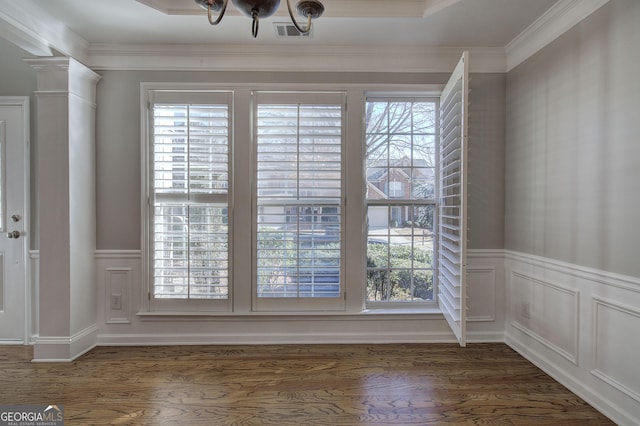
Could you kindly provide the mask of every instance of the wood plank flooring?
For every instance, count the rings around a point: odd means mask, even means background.
[[[549,425],[576,426],[613,424],[605,417],[504,344],[473,344],[464,349],[451,344],[395,344],[389,345],[172,346],[168,347],[99,347],[71,363],[31,363],[31,347],[0,346],[0,403],[64,404],[65,425],[332,425]]]

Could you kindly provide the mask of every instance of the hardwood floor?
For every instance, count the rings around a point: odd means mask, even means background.
[[[504,344],[473,344],[464,349],[451,344],[395,344],[391,345],[329,345],[98,347],[74,362],[49,364],[31,363],[31,347],[0,346],[0,403],[64,404],[65,425],[332,425],[430,425],[434,424],[479,425],[608,425],[613,423]]]

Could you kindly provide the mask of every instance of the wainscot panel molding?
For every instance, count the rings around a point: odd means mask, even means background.
[[[95,250],[96,265],[97,305],[98,309],[97,320],[99,324],[130,324],[132,316],[135,315],[135,306],[141,302],[142,284],[141,280],[142,274],[142,255],[140,250]]]
[[[640,372],[637,361],[640,357],[640,341],[636,338],[640,325],[640,278],[621,275],[518,252],[505,251],[506,316],[505,342],[532,362],[620,425],[637,425],[640,418]]]
[[[106,268],[106,273],[104,286],[106,291],[105,296],[105,301],[106,323],[130,323],[129,315],[131,311],[129,304],[131,300],[132,282],[132,268]]]
[[[505,318],[504,311],[504,250],[472,249],[467,252],[468,312],[468,319],[467,330],[469,342],[504,342],[504,335]]]
[[[579,305],[579,291],[532,277],[527,274],[511,270],[509,280],[511,284],[511,297],[512,315],[511,326],[521,331],[574,364],[578,366],[578,353],[579,319],[578,315]]]
[[[469,322],[496,321],[496,270],[494,266],[488,267],[475,267],[467,269],[469,288],[469,312],[467,318]]]
[[[640,352],[640,339],[638,339],[638,330],[640,330],[640,309],[594,297],[594,348],[593,352],[594,360],[594,367],[592,374],[640,403],[640,370],[637,356]],[[611,330],[612,325],[616,326],[616,330]]]
[[[141,250],[96,250],[95,255],[96,259],[136,259],[140,260],[142,255]]]

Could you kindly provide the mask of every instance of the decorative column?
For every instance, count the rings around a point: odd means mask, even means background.
[[[26,60],[37,71],[36,122],[37,162],[34,177],[37,183],[37,204],[39,259],[39,293],[37,310],[38,334],[34,347],[34,361],[70,361],[95,346],[97,337],[96,312],[96,288],[94,266],[96,230],[95,193],[95,107],[96,86],[100,76],[72,58],[57,57]]]

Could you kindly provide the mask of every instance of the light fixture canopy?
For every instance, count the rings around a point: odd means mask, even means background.
[[[259,20],[273,15],[277,10],[280,4],[280,0],[232,0],[237,9],[246,15],[252,18],[252,34],[254,38],[257,37],[259,26]],[[290,0],[286,0],[288,9],[289,15],[294,25],[299,32],[305,34],[310,32],[312,24],[312,20],[321,16],[324,11],[324,5],[318,0],[300,0],[295,7],[300,16],[307,18],[307,23],[306,27],[300,26],[293,15]],[[195,0],[195,2],[208,11],[208,18],[211,25],[217,25],[222,19],[227,8],[228,0]],[[213,20],[213,12],[218,12],[218,17]]]

